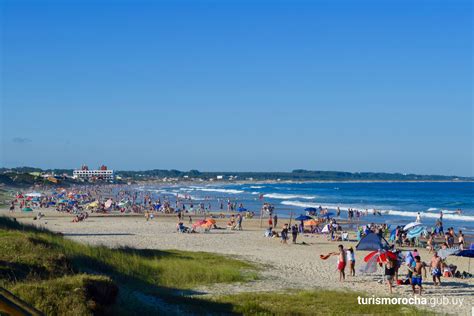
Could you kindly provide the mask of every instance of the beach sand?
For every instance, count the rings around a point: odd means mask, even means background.
[[[363,275],[357,271],[368,251],[356,251],[356,277],[346,276],[346,281],[341,284],[336,267],[336,258],[332,257],[327,260],[321,260],[318,255],[336,251],[339,242],[327,241],[326,237],[319,235],[299,235],[297,244],[281,244],[279,239],[263,237],[264,228],[259,228],[260,219],[244,220],[243,231],[213,230],[209,233],[181,234],[175,231],[177,221],[175,216],[169,217],[159,216],[148,222],[142,216],[92,216],[84,222],[72,223],[70,215],[59,215],[54,210],[42,212],[47,216],[39,221],[33,221],[32,216],[18,213],[12,214],[22,222],[48,228],[53,231],[63,233],[66,238],[89,244],[116,247],[128,246],[138,248],[167,250],[172,249],[192,251],[204,251],[222,254],[256,263],[261,267],[260,280],[242,284],[219,284],[195,289],[203,295],[214,295],[256,291],[281,291],[289,289],[300,289],[309,290],[314,288],[362,291],[377,297],[389,297],[387,285],[376,282],[381,279],[382,269],[379,274]],[[471,308],[474,304],[474,279],[442,278],[443,286],[434,287],[429,272],[424,282],[424,296],[430,304],[435,299],[440,302],[445,296],[450,302],[445,305],[429,306],[418,306],[447,314],[464,315],[471,315]],[[468,270],[468,258],[450,256],[448,262],[457,265],[460,271]],[[413,297],[410,285],[394,287],[394,296]],[[424,249],[419,249],[423,261],[429,263],[432,256]],[[355,247],[357,241],[341,243],[346,247]],[[217,226],[225,227],[226,219],[218,219]],[[7,210],[0,210],[0,215],[12,216]],[[461,304],[452,304],[452,298],[463,300]],[[406,275],[406,266],[400,269],[401,276]],[[349,238],[355,241],[355,234],[351,233]],[[280,220],[278,226],[284,225],[284,220]],[[188,226],[188,218],[183,221]],[[474,271],[474,262],[470,271]],[[193,216],[194,222],[199,218]]]

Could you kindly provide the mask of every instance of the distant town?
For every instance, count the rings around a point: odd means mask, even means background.
[[[91,168],[87,165],[83,165],[78,169],[44,169],[32,167],[0,168],[0,185],[15,186],[24,186],[38,184],[64,185],[82,183],[125,183],[129,184],[147,182],[177,182],[190,181],[201,182],[205,181],[209,182],[216,181],[221,182],[262,181],[474,181],[473,177],[467,177],[436,175],[425,175],[394,173],[362,172],[318,171],[299,169],[288,172],[203,172],[196,170],[185,171],[156,169],[140,171],[117,171],[102,165],[96,168]]]

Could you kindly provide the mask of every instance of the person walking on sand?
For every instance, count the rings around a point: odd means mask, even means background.
[[[281,232],[281,243],[287,244],[288,236],[288,224],[285,224],[283,227],[282,231]]]
[[[242,224],[243,216],[239,213],[237,216],[237,228],[238,230],[242,230]]]
[[[292,240],[293,244],[297,244],[296,243],[298,232],[298,228],[297,224],[294,224],[292,227],[291,231],[292,233]]]
[[[435,251],[430,263],[432,278],[433,276],[433,282],[435,286],[437,286],[441,285],[441,281],[440,278],[442,274],[441,259],[441,257],[439,257],[436,251]]]
[[[389,285],[389,290],[390,294],[392,294],[393,282],[395,274],[395,263],[390,259],[389,258],[385,265],[385,277],[387,281],[388,287]]]
[[[277,226],[278,218],[276,214],[273,216],[273,223],[275,229]]]
[[[351,276],[355,276],[355,256],[354,251],[352,247],[350,247],[347,251],[347,260],[349,267]]]
[[[423,288],[422,285],[422,270],[424,270],[424,275],[426,278],[426,269],[423,263],[421,260],[420,256],[415,256],[413,264],[410,268],[413,274],[411,283],[413,292],[413,294],[416,294],[416,286],[420,287],[419,288],[419,294],[421,297]]]
[[[342,282],[345,280],[345,273],[346,261],[346,257],[345,250],[342,244],[341,243],[338,247],[339,251],[338,257],[338,261],[337,268],[339,272],[339,281]]]

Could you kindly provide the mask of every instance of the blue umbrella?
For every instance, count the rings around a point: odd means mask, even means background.
[[[474,250],[472,249],[466,249],[468,250],[463,250],[455,254],[455,256],[458,256],[465,257],[469,258],[468,270],[470,273],[470,264],[471,258],[474,258]]]
[[[423,234],[427,235],[426,234],[426,228],[422,226],[418,226],[410,230],[407,234],[407,238],[412,239],[410,238],[415,238],[419,237]]]
[[[247,209],[242,207],[241,206],[238,210],[239,212],[243,212],[247,211]]]
[[[312,219],[312,217],[305,215],[301,215],[295,218],[295,220],[299,221],[303,221],[307,220]]]

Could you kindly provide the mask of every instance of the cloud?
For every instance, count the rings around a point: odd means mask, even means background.
[[[24,143],[28,143],[32,142],[32,140],[28,138],[22,137],[15,137],[11,140],[15,143],[24,144]]]

